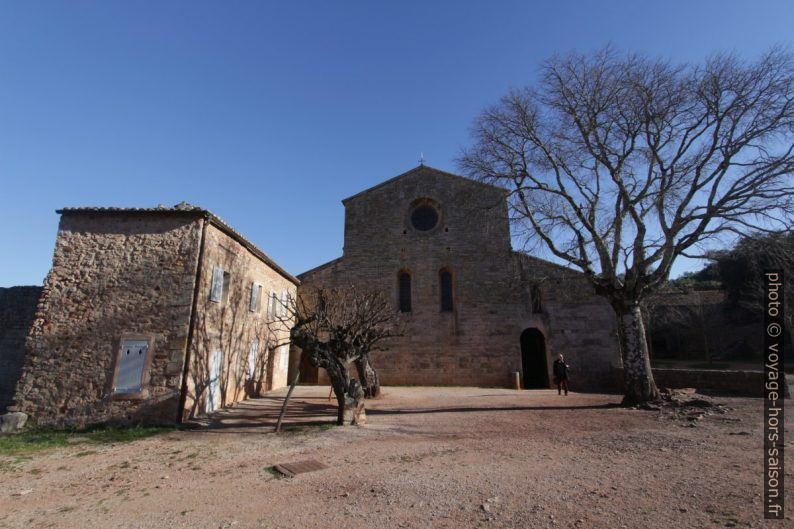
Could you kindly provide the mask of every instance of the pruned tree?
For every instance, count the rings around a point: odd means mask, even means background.
[[[384,295],[379,292],[362,291],[353,287],[335,289],[327,288],[308,289],[302,292],[299,298],[293,301],[289,310],[295,316],[295,324],[291,330],[290,337],[293,344],[299,347],[313,366],[326,370],[338,403],[337,424],[358,423],[363,409],[365,396],[376,396],[380,391],[379,380],[369,353],[380,347],[386,338],[399,334],[398,315]],[[358,380],[351,378],[348,369],[350,363],[355,363],[359,376]]]
[[[474,145],[463,152],[458,162],[468,176],[508,188],[512,221],[542,243],[556,258],[580,270],[616,312],[624,372],[625,404],[657,398],[641,316],[641,302],[665,282],[678,256],[701,256],[709,239],[753,229],[779,230],[791,227],[794,156],[794,81],[791,54],[776,48],[750,64],[732,55],[715,55],[700,65],[677,65],[636,55],[620,56],[608,48],[591,55],[573,54],[545,61],[537,87],[512,91],[478,117],[473,126]]]

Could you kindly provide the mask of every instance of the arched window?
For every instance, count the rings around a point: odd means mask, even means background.
[[[411,312],[411,277],[409,273],[405,271],[403,271],[398,274],[399,307],[401,312]]]
[[[442,270],[439,272],[440,288],[440,310],[443,312],[449,312],[453,311],[452,277],[451,273],[447,270]]]

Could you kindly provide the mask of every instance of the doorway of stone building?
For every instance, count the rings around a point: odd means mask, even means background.
[[[303,384],[319,384],[319,369],[312,365],[307,355],[301,355],[300,366],[300,375],[299,382]]]
[[[205,402],[205,413],[211,413],[220,407],[222,399],[221,384],[221,376],[222,370],[223,354],[221,350],[213,350],[210,356],[208,390],[207,398]]]
[[[545,341],[543,334],[536,328],[527,328],[521,334],[520,339],[522,359],[523,381],[523,389],[546,389],[550,387],[549,383]]]

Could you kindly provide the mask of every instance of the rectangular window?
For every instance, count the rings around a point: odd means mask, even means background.
[[[210,301],[219,303],[228,301],[230,282],[230,273],[226,271],[221,267],[215,266],[213,268],[210,297]]]
[[[442,270],[440,273],[440,289],[441,297],[440,310],[443,312],[452,312],[453,310],[452,274],[446,270]]]
[[[145,340],[123,340],[117,367],[115,384],[113,390],[114,394],[132,394],[141,392],[143,383],[143,378],[148,349],[148,342]]]
[[[411,312],[411,276],[406,272],[401,272],[398,277],[399,305],[400,312]]]
[[[281,309],[280,313],[281,317],[285,317],[287,316],[288,298],[288,294],[285,290],[284,292],[282,292],[280,304],[281,304]]]
[[[276,293],[273,291],[271,291],[267,303],[267,311],[266,311],[268,319],[273,319],[275,315],[275,305]]]
[[[224,270],[221,267],[217,266],[213,267],[211,288],[210,297],[210,301],[221,303],[223,297]]]
[[[223,287],[222,299],[223,303],[229,302],[228,301],[230,289],[230,273],[225,271],[223,273],[223,281],[222,283]]]
[[[249,307],[250,312],[257,312],[260,310],[262,290],[262,286],[254,281],[251,288],[251,297]]]

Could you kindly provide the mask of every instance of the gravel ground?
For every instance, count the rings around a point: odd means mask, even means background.
[[[382,397],[369,403],[367,426],[328,429],[315,424],[334,418],[334,409],[327,401],[328,387],[298,387],[291,406],[287,433],[270,434],[283,391],[242,404],[196,427],[126,444],[73,446],[36,454],[25,460],[0,457],[0,527],[52,527],[329,528],[515,527],[538,528],[633,528],[794,527],[790,516],[784,521],[762,520],[762,401],[758,399],[718,398],[723,407],[698,419],[696,414],[672,414],[664,410],[631,410],[617,407],[619,396],[574,393],[558,397],[555,391],[514,391],[501,389],[386,387]],[[329,468],[284,479],[271,471],[273,464],[315,459]],[[789,492],[793,486],[791,457],[787,457]],[[785,498],[790,512],[794,507],[790,491]],[[785,416],[788,424],[794,424],[790,405]]]

